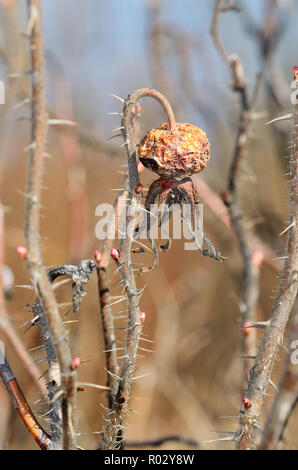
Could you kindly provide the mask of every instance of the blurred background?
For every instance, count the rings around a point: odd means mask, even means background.
[[[189,122],[205,130],[211,145],[211,158],[207,169],[195,179],[204,204],[204,228],[208,237],[227,259],[222,265],[193,251],[184,251],[184,240],[175,240],[170,251],[161,255],[158,269],[138,279],[138,286],[146,287],[141,299],[141,310],[145,312],[144,336],[154,342],[141,345],[153,350],[138,358],[136,376],[148,374],[134,383],[126,434],[127,441],[152,439],[171,434],[180,434],[199,440],[206,449],[227,449],[235,447],[231,441],[216,439],[229,438],[237,429],[237,418],[242,396],[240,345],[243,262],[233,233],[223,222],[226,210],[221,202],[221,192],[226,186],[239,124],[239,97],[231,88],[232,79],[230,70],[216,48],[210,34],[215,1],[193,0],[84,0],[43,0],[42,5],[48,112],[55,117],[76,121],[79,125],[71,128],[64,126],[50,128],[44,182],[41,235],[44,259],[47,266],[78,262],[82,259],[91,258],[102,242],[95,237],[95,207],[102,203],[112,203],[121,181],[126,159],[120,138],[106,141],[120,123],[120,117],[108,112],[121,112],[121,102],[110,96],[110,92],[124,98],[138,88],[153,87],[164,93],[172,105],[178,122]],[[226,52],[241,57],[248,94],[252,95],[258,71],[263,73],[255,110],[256,117],[242,163],[239,182],[242,209],[247,229],[263,242],[269,253],[259,268],[259,289],[256,316],[260,321],[268,318],[279,279],[280,263],[273,258],[283,255],[287,235],[278,236],[286,227],[288,212],[288,160],[290,140],[289,123],[283,122],[267,127],[266,122],[282,114],[291,112],[290,91],[293,67],[297,61],[297,38],[298,4],[289,0],[245,0],[236,2],[240,11],[227,11],[220,15],[219,33]],[[24,101],[29,95],[29,43],[25,34],[28,21],[26,1],[0,0],[0,78],[5,84],[5,103],[0,106],[1,201],[5,208],[5,264],[13,273],[14,281],[8,289],[6,307],[9,317],[29,350],[41,344],[39,326],[32,327],[25,333],[32,313],[24,307],[33,301],[31,290],[14,287],[30,283],[27,272],[16,252],[16,246],[24,243],[24,194],[26,182],[27,154],[24,150],[30,142],[30,109]],[[79,370],[79,379],[84,382],[105,384],[105,365],[95,273],[87,286],[88,293],[78,314],[70,314],[68,318],[80,321],[66,325],[73,340],[73,352],[87,362]],[[103,425],[106,401],[104,393],[88,388],[78,396],[80,407],[80,446],[91,449],[97,445]],[[8,449],[37,449],[11,404],[2,384],[0,384],[0,447]],[[36,386],[4,337],[7,356],[30,404],[44,426],[48,428]],[[152,100],[143,99],[138,128],[140,139],[150,128],[159,126],[164,119],[160,106]],[[298,447],[297,412],[293,412],[285,433],[283,445],[291,450]],[[156,176],[145,168],[140,177],[146,189]],[[64,286],[57,293],[60,302],[71,298],[70,287]],[[206,183],[217,197],[215,207],[206,195]],[[271,405],[274,394],[273,388],[266,399],[265,410]],[[33,351],[32,357],[35,362],[43,358],[41,351]],[[183,444],[169,443],[164,448],[186,448]],[[137,263],[152,259],[147,255],[137,255]],[[46,362],[37,362],[41,374],[46,368]],[[111,279],[112,285],[118,279],[112,266]],[[119,331],[119,345],[124,337]],[[274,374],[278,380],[278,363]]]

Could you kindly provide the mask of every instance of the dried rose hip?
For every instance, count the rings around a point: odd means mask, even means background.
[[[167,124],[163,123],[160,127],[150,130],[142,140],[140,144],[138,152],[141,163],[145,166],[161,176],[165,179],[180,179],[202,171],[208,164],[210,153],[210,146],[205,132],[199,128],[189,123],[183,124],[177,123],[171,131],[167,130]]]

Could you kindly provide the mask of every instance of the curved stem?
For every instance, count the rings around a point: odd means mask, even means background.
[[[130,94],[130,99],[136,103],[140,99],[147,96],[153,98],[160,103],[164,110],[167,118],[167,127],[170,132],[176,126],[176,122],[173,110],[169,102],[162,93],[154,89],[150,88],[142,88],[137,90],[131,95]]]

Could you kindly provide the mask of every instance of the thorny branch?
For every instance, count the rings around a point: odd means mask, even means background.
[[[127,154],[128,172],[129,178],[128,205],[126,212],[125,237],[121,240],[120,249],[119,271],[124,285],[127,305],[128,319],[124,355],[118,382],[117,392],[107,417],[102,444],[102,449],[116,449],[122,446],[122,434],[124,418],[127,411],[127,401],[129,397],[134,373],[139,339],[142,329],[142,325],[139,316],[139,295],[136,284],[131,262],[131,247],[137,222],[141,195],[136,190],[139,184],[139,177],[133,131],[131,123],[131,113],[135,108],[137,101],[141,98],[147,96],[154,98],[162,105],[166,114],[169,130],[175,125],[175,120],[173,112],[168,102],[162,94],[152,89],[144,88],[135,91],[132,95],[128,96],[124,103],[122,121],[122,133]]]
[[[102,327],[106,360],[107,378],[106,384],[109,389],[107,393],[109,409],[111,408],[117,391],[117,383],[116,376],[119,371],[117,357],[114,323],[111,306],[110,285],[109,277],[110,255],[110,251],[112,244],[112,237],[107,236],[107,237],[103,242],[101,248],[100,259],[97,266],[98,289],[100,308],[100,312]],[[115,209],[116,215],[115,219],[112,215],[108,223],[109,229],[112,233],[115,229],[114,224],[117,217],[119,198],[127,193],[128,176],[125,175],[121,184],[113,205]]]
[[[237,442],[238,449],[242,450],[256,447],[256,443],[259,417],[262,409],[265,394],[270,378],[276,358],[279,345],[282,343],[286,327],[297,295],[298,279],[298,223],[297,219],[298,215],[298,108],[296,104],[296,110],[294,119],[294,142],[291,153],[290,164],[290,203],[289,224],[287,228],[288,234],[288,238],[284,268],[281,276],[280,283],[271,314],[269,324],[266,329],[262,340],[259,349],[255,364],[250,373],[250,377],[246,393],[250,406],[241,411]]]
[[[269,412],[262,436],[261,442],[259,449],[265,450],[274,449],[278,446],[279,441],[282,439],[284,431],[291,415],[297,403],[298,395],[298,380],[297,365],[291,361],[291,350],[283,367],[282,376],[278,388],[279,391],[276,396],[272,408]],[[296,309],[294,308],[292,323],[291,328],[290,341],[297,341],[298,333],[298,322],[297,299],[296,301]]]
[[[63,438],[63,449],[76,449],[75,421],[76,417],[76,372],[70,368],[72,359],[67,337],[58,310],[56,300],[45,269],[41,253],[39,229],[43,166],[46,144],[48,121],[45,98],[43,45],[41,21],[41,8],[39,0],[28,0],[29,14],[29,21],[28,32],[30,36],[31,70],[31,92],[32,114],[31,142],[29,150],[29,158],[25,212],[25,236],[28,255],[27,254],[26,266],[32,279],[34,287],[41,304],[49,330],[51,340],[56,352],[59,364],[61,377],[61,385],[63,393],[61,400],[62,408]]]

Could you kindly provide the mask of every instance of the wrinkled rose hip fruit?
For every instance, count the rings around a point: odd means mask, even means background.
[[[173,179],[186,177],[201,171],[207,166],[210,155],[210,146],[205,132],[199,128],[189,123],[183,124],[177,123],[175,127],[170,131],[167,130],[167,124],[164,123],[158,128],[150,130],[142,140],[140,144],[138,152],[141,163],[164,178]]]

